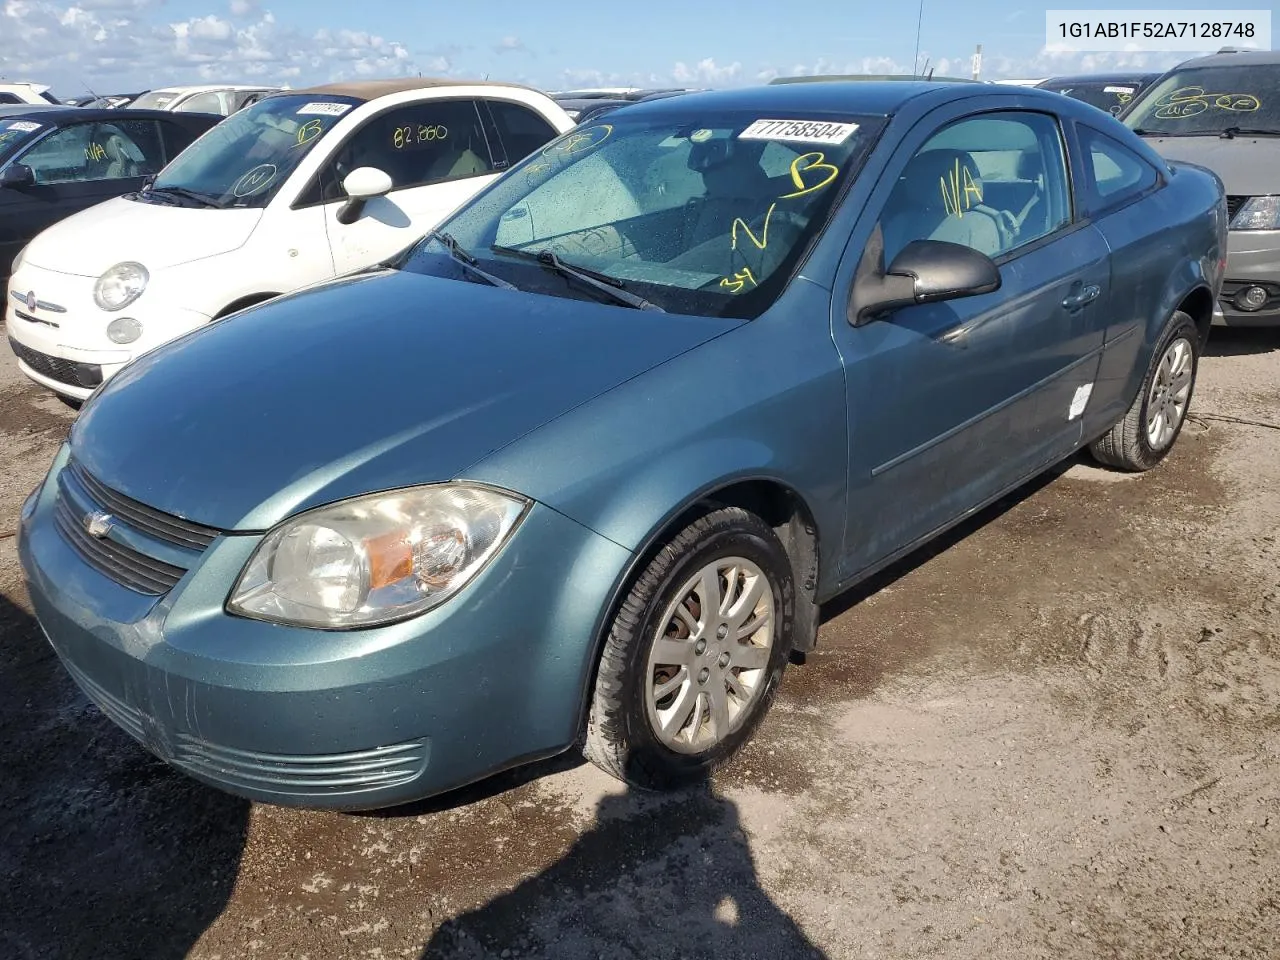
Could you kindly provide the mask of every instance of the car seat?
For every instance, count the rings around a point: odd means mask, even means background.
[[[105,179],[124,179],[142,176],[139,161],[133,156],[137,149],[118,133],[109,133],[100,140],[105,151],[107,163]]]
[[[963,244],[991,257],[1012,245],[1009,229],[997,211],[982,203],[982,182],[977,164],[967,151],[951,149],[931,149],[916,155],[907,165],[887,204],[883,221],[886,266],[911,241],[923,239]]]

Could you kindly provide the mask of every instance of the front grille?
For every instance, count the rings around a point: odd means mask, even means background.
[[[102,384],[102,368],[98,365],[77,362],[58,357],[51,356],[29,348],[10,337],[9,344],[17,358],[36,373],[62,384],[90,389]]]
[[[1238,195],[1228,195],[1226,198],[1228,218],[1234,218],[1238,211],[1249,198],[1248,196]]]
[[[76,513],[64,493],[60,491],[54,513],[55,526],[67,541],[89,565],[121,585],[140,593],[156,596],[164,595],[179,581],[186,571],[182,568],[157,560],[110,539],[90,536],[82,527],[82,516]]]
[[[174,739],[173,763],[181,768],[216,781],[245,788],[302,796],[354,793],[388,788],[410,782],[424,772],[429,756],[429,741],[415,741],[356,752],[325,755],[286,755],[246,751],[210,743],[186,733],[178,733]]]
[[[219,531],[152,508],[108,488],[96,479],[73,458],[64,469],[70,478],[79,484],[86,495],[103,510],[144,535],[192,550],[204,551],[218,535]]]

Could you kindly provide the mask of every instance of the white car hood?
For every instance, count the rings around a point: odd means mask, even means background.
[[[85,277],[98,277],[110,267],[124,261],[138,262],[153,271],[229,252],[245,244],[262,216],[262,209],[217,209],[179,207],[114,198],[67,218],[43,231],[29,246],[24,260],[47,270]]]

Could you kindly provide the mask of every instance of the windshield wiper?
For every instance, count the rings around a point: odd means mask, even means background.
[[[489,273],[478,266],[478,260],[462,248],[452,235],[432,230],[426,234],[427,239],[434,239],[445,247],[453,260],[457,262],[468,272],[493,286],[508,290],[519,291],[518,287],[511,283]]]
[[[1222,131],[1220,135],[1221,139],[1233,139],[1236,135],[1253,136],[1280,136],[1280,130],[1234,126],[1229,126]]]
[[[637,309],[665,312],[661,307],[635,294],[626,291],[622,281],[601,273],[568,263],[551,250],[530,251],[501,245],[494,245],[489,248],[495,252],[534,260],[563,276],[571,277],[607,295],[617,303]]]
[[[144,195],[153,195],[157,194],[177,197],[192,201],[203,207],[214,208],[221,208],[221,204],[209,195],[204,194],[181,187],[173,186],[157,186],[153,184],[148,190],[144,191]]]

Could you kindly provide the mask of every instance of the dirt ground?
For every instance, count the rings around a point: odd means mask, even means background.
[[[73,414],[17,375],[12,359],[0,349],[0,917],[0,958],[565,958],[1078,958],[1277,958],[1280,944],[1280,331],[1215,331],[1187,432],[1163,468],[1134,479],[1075,462],[1025,489],[933,547],[826,610],[819,652],[788,672],[779,701],[757,740],[709,789],[665,798],[632,793],[569,757],[406,810],[363,816],[302,812],[250,804],[197,785],[152,759],[81,699],[42,641],[21,582],[12,533],[22,498],[44,471]]]

